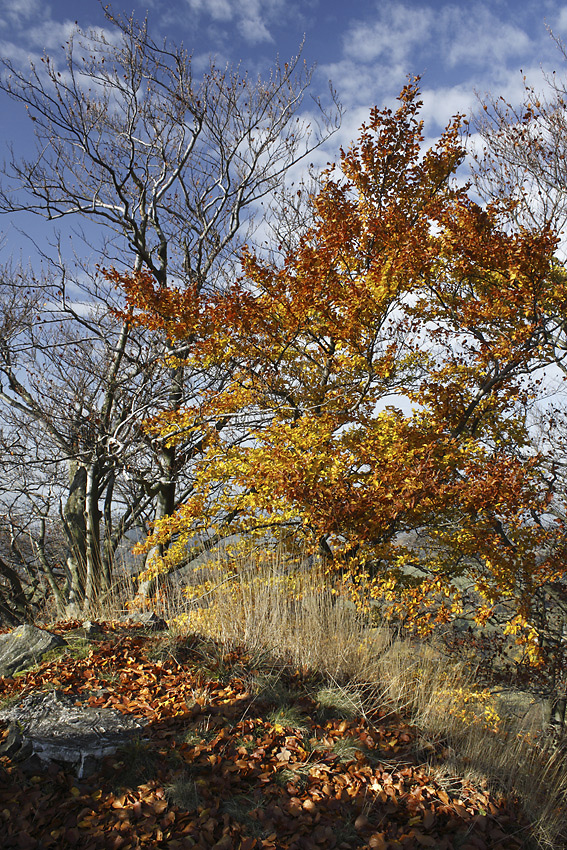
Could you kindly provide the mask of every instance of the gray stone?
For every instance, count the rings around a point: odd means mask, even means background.
[[[145,612],[130,614],[128,615],[127,620],[131,622],[138,623],[142,626],[152,631],[158,631],[167,630],[168,628],[167,622],[162,618],[155,614],[152,610],[151,612]]]
[[[0,676],[9,677],[35,664],[39,663],[45,654],[57,647],[66,645],[65,640],[60,636],[38,628],[32,625],[24,624],[14,629],[6,635],[0,636]]]
[[[83,623],[82,629],[86,637],[91,638],[96,638],[102,634],[102,628],[99,623],[88,620]]]
[[[98,760],[113,753],[131,739],[141,734],[147,721],[122,714],[112,709],[95,707],[84,704],[76,704],[72,698],[56,691],[30,693],[18,703],[0,712],[0,718],[10,724],[8,737],[4,744],[6,752],[0,753],[15,758],[37,757],[43,762],[62,762],[76,770],[77,776],[81,778],[93,770]]]

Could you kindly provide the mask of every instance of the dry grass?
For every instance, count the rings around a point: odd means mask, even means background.
[[[533,823],[533,834],[539,846],[550,848],[565,848],[567,837],[567,760],[565,751],[544,744],[541,726],[534,715],[518,718],[511,715],[500,715],[497,700],[490,691],[475,684],[474,677],[460,664],[454,662],[427,644],[414,644],[407,641],[395,641],[377,660],[375,670],[385,698],[405,714],[420,731],[420,745],[424,757],[438,775],[459,776],[519,799],[526,814]]]
[[[228,580],[226,566],[212,567],[204,583],[188,590],[188,597],[193,600],[186,612],[173,619],[174,629],[198,631],[227,646],[245,646],[253,652],[268,651],[293,666],[302,669],[317,671],[339,682],[348,681],[356,669],[366,679],[365,671],[379,645],[383,647],[390,641],[388,630],[376,630],[371,643],[367,640],[368,628],[349,603],[337,597],[322,570],[295,563],[292,568],[281,558],[275,555],[264,561],[260,560],[253,564],[232,562]]]
[[[329,683],[325,699],[336,699],[362,712],[373,707],[389,707],[393,713],[401,713],[420,731],[419,752],[437,774],[455,775],[484,784],[518,798],[533,823],[533,834],[540,847],[559,848],[567,845],[567,759],[559,750],[551,751],[539,744],[540,734],[532,721],[499,716],[497,702],[490,692],[477,686],[469,672],[428,643],[393,639],[386,625],[371,629],[353,607],[336,596],[321,570],[295,562],[292,566],[278,555],[263,560],[235,562],[212,567],[202,584],[188,592],[194,601],[170,623],[176,630],[202,633],[229,648],[240,644],[255,653],[267,652],[293,667],[323,674]]]

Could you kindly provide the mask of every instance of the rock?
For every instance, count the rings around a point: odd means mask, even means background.
[[[102,633],[102,628],[99,623],[88,620],[83,623],[82,628],[86,637],[89,638],[94,638],[99,637]]]
[[[112,709],[95,707],[84,704],[76,704],[72,698],[56,691],[30,693],[18,703],[0,712],[0,719],[9,723],[9,733],[0,753],[18,759],[39,759],[44,763],[53,761],[66,763],[76,770],[77,776],[81,778],[93,770],[98,760],[113,753],[121,746],[142,733],[147,721],[122,714]]]
[[[6,635],[0,636],[0,676],[9,677],[39,662],[46,653],[60,646],[66,645],[65,640],[60,636],[38,628],[32,625],[24,624],[14,629]]]
[[[10,725],[6,739],[0,744],[0,756],[12,758],[16,757],[21,752],[23,744],[23,736],[20,728],[14,723]]]
[[[168,628],[167,622],[157,615],[153,612],[142,612],[128,615],[127,620],[131,622],[138,623],[143,627],[153,631],[167,630]]]

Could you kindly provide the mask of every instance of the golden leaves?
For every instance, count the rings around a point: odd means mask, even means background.
[[[206,372],[217,369],[224,380],[192,405],[154,419],[150,429],[174,443],[185,435],[203,435],[194,458],[192,495],[176,514],[160,522],[148,545],[174,540],[157,570],[180,561],[194,535],[245,535],[263,538],[284,528],[297,529],[313,549],[322,544],[338,560],[346,556],[357,602],[382,595],[424,630],[459,613],[461,602],[453,580],[466,572],[485,599],[476,619],[485,622],[499,597],[518,607],[531,581],[536,585],[551,574],[551,565],[535,555],[554,538],[529,519],[543,506],[537,455],[525,460],[530,437],[524,412],[538,390],[530,374],[553,359],[548,323],[563,321],[567,299],[567,277],[554,260],[555,234],[506,228],[507,203],[481,208],[451,181],[463,154],[456,117],[433,147],[424,151],[418,86],[416,80],[402,90],[397,111],[373,109],[356,142],[341,154],[339,168],[327,171],[320,193],[312,199],[313,224],[299,237],[297,247],[278,266],[246,249],[242,254],[243,277],[215,294],[161,287],[147,274],[109,276],[124,288],[133,311],[142,311],[141,321],[174,337],[191,336],[190,363]],[[412,546],[401,541],[411,535],[421,542]]]

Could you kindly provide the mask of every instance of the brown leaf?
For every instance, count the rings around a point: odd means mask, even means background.
[[[213,845],[212,850],[232,850],[234,844],[233,840],[229,834],[225,835],[218,841]]]
[[[18,847],[21,850],[32,850],[37,847],[37,843],[36,839],[32,838],[27,832],[19,832],[17,839]]]
[[[431,809],[427,809],[424,814],[423,819],[423,824],[424,828],[428,830],[431,829],[435,821],[435,814]]]
[[[364,814],[360,814],[354,821],[354,826],[357,831],[361,831],[367,829],[370,825],[368,818]]]
[[[414,831],[414,837],[420,846],[429,847],[438,847],[438,840],[433,838],[434,837],[424,835]]]

